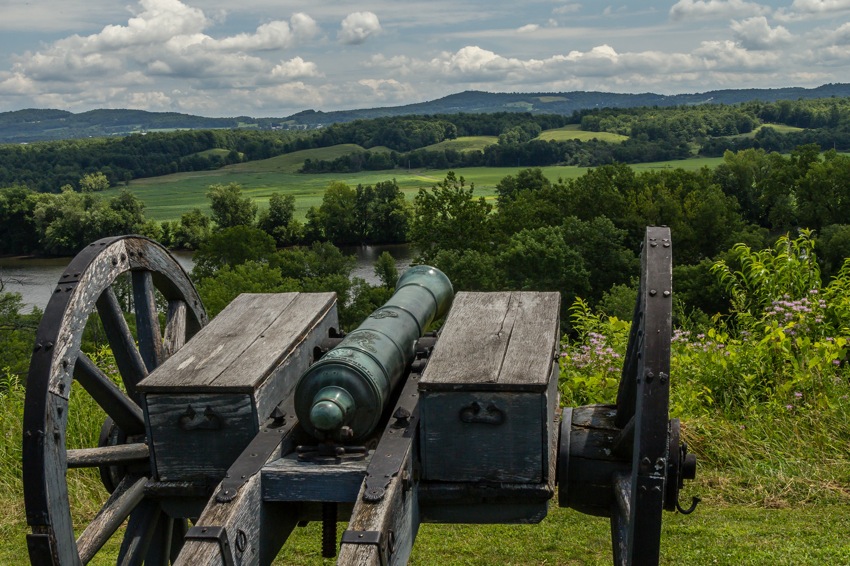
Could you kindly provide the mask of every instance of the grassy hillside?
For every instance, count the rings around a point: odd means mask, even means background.
[[[429,151],[449,149],[459,151],[473,151],[478,150],[483,151],[487,146],[498,142],[498,136],[465,136],[450,140],[446,140],[423,148]]]
[[[579,124],[572,124],[561,128],[546,130],[540,134],[537,139],[545,141],[553,140],[558,141],[572,140],[587,141],[592,139],[596,139],[603,142],[618,143],[626,140],[629,137],[621,135],[607,132],[600,132],[582,131]]]
[[[238,183],[244,188],[242,193],[256,200],[261,208],[266,207],[271,194],[280,192],[294,195],[296,200],[296,217],[303,219],[309,207],[320,205],[324,191],[330,182],[341,181],[353,186],[374,184],[394,178],[408,199],[412,199],[420,188],[430,188],[446,177],[447,170],[415,169],[411,170],[399,169],[373,172],[316,174],[312,175],[296,173],[304,159],[325,159],[344,154],[360,147],[353,144],[293,153],[273,158],[229,166],[213,171],[189,172],[131,181],[128,188],[146,204],[145,215],[157,221],[177,219],[185,212],[197,206],[208,213],[208,202],[205,195],[208,187],[214,184]],[[513,175],[526,167],[480,168],[459,169],[455,171],[475,186],[477,195],[495,200],[495,187],[506,175]],[[707,166],[712,167],[721,162],[722,158],[701,158],[679,161],[637,164],[635,170],[643,170],[674,167],[692,170]],[[574,178],[584,174],[588,169],[572,166],[542,167],[545,175],[552,180]],[[124,187],[116,187],[104,192],[104,196],[115,196]]]

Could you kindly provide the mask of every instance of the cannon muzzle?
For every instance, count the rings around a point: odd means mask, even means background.
[[[434,320],[446,314],[453,299],[452,285],[446,275],[436,268],[422,265],[409,268],[398,281],[394,295],[381,307],[373,312],[358,328],[347,335],[342,342],[309,368],[300,378],[295,391],[295,406],[299,421],[307,432],[318,439],[329,439],[341,442],[352,442],[364,438],[376,428],[391,394],[414,358],[416,342]]]

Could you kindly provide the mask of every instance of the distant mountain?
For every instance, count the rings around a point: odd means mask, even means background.
[[[809,89],[796,87],[772,89],[730,89],[691,94],[665,95],[650,93],[628,94],[580,91],[560,93],[495,93],[468,91],[447,96],[436,100],[402,106],[327,112],[307,110],[282,118],[255,118],[243,116],[231,118],[210,118],[177,113],[164,113],[133,110],[95,110],[76,114],[66,111],[46,109],[29,109],[0,113],[0,143],[16,143],[88,137],[95,137],[180,129],[251,128],[309,129],[325,126],[332,123],[388,116],[434,114],[514,112],[543,113],[569,115],[576,111],[595,108],[693,105],[700,104],[735,104],[754,100],[769,101],[840,97],[850,97],[850,84],[836,83]]]

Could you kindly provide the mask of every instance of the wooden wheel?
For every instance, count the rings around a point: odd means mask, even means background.
[[[620,446],[631,462],[630,470],[616,473],[613,478],[616,503],[611,515],[612,539],[615,564],[658,564],[660,548],[661,521],[670,456],[669,421],[669,382],[672,327],[672,249],[669,229],[665,227],[649,227],[646,232],[641,258],[641,272],[640,285],[618,395],[614,423],[621,431],[615,446]]]
[[[27,536],[31,563],[63,565],[88,563],[126,519],[130,519],[121,546],[119,562],[130,564],[167,564],[174,543],[178,546],[186,521],[165,515],[156,500],[144,496],[151,469],[143,413],[136,385],[199,330],[208,321],[199,297],[183,269],[163,247],[142,236],[124,236],[101,239],[86,248],[72,260],[53,293],[38,329],[26,387],[23,452],[23,480],[27,521],[33,532]],[[91,523],[75,538],[68,493],[67,470],[80,467],[98,468],[110,494]],[[70,449],[65,445],[72,380],[76,380],[105,414],[98,447]],[[103,369],[80,351],[83,333],[90,315],[99,317],[118,369],[122,386],[116,385]],[[136,331],[134,335],[125,319],[112,284],[126,272],[131,282]],[[168,304],[163,333],[156,305],[158,296]]]
[[[616,405],[595,405],[564,409],[560,430],[558,462],[559,504],[587,514],[610,517],[614,563],[618,565],[657,565],[659,560],[662,509],[691,513],[695,503],[687,511],[678,506],[678,494],[684,480],[695,478],[696,459],[679,440],[679,419],[669,420],[669,381],[672,328],[672,249],[669,229],[665,227],[649,227],[643,245],[640,283]]]

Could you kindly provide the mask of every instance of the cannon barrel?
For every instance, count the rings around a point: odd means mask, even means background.
[[[446,275],[436,268],[422,265],[410,268],[399,278],[394,295],[382,306],[373,312],[358,328],[347,335],[342,342],[310,367],[299,379],[295,392],[295,408],[299,421],[307,432],[318,439],[330,439],[342,442],[357,441],[367,436],[376,428],[391,394],[414,358],[416,343],[432,321],[443,316],[449,310],[453,297],[452,285]]]

